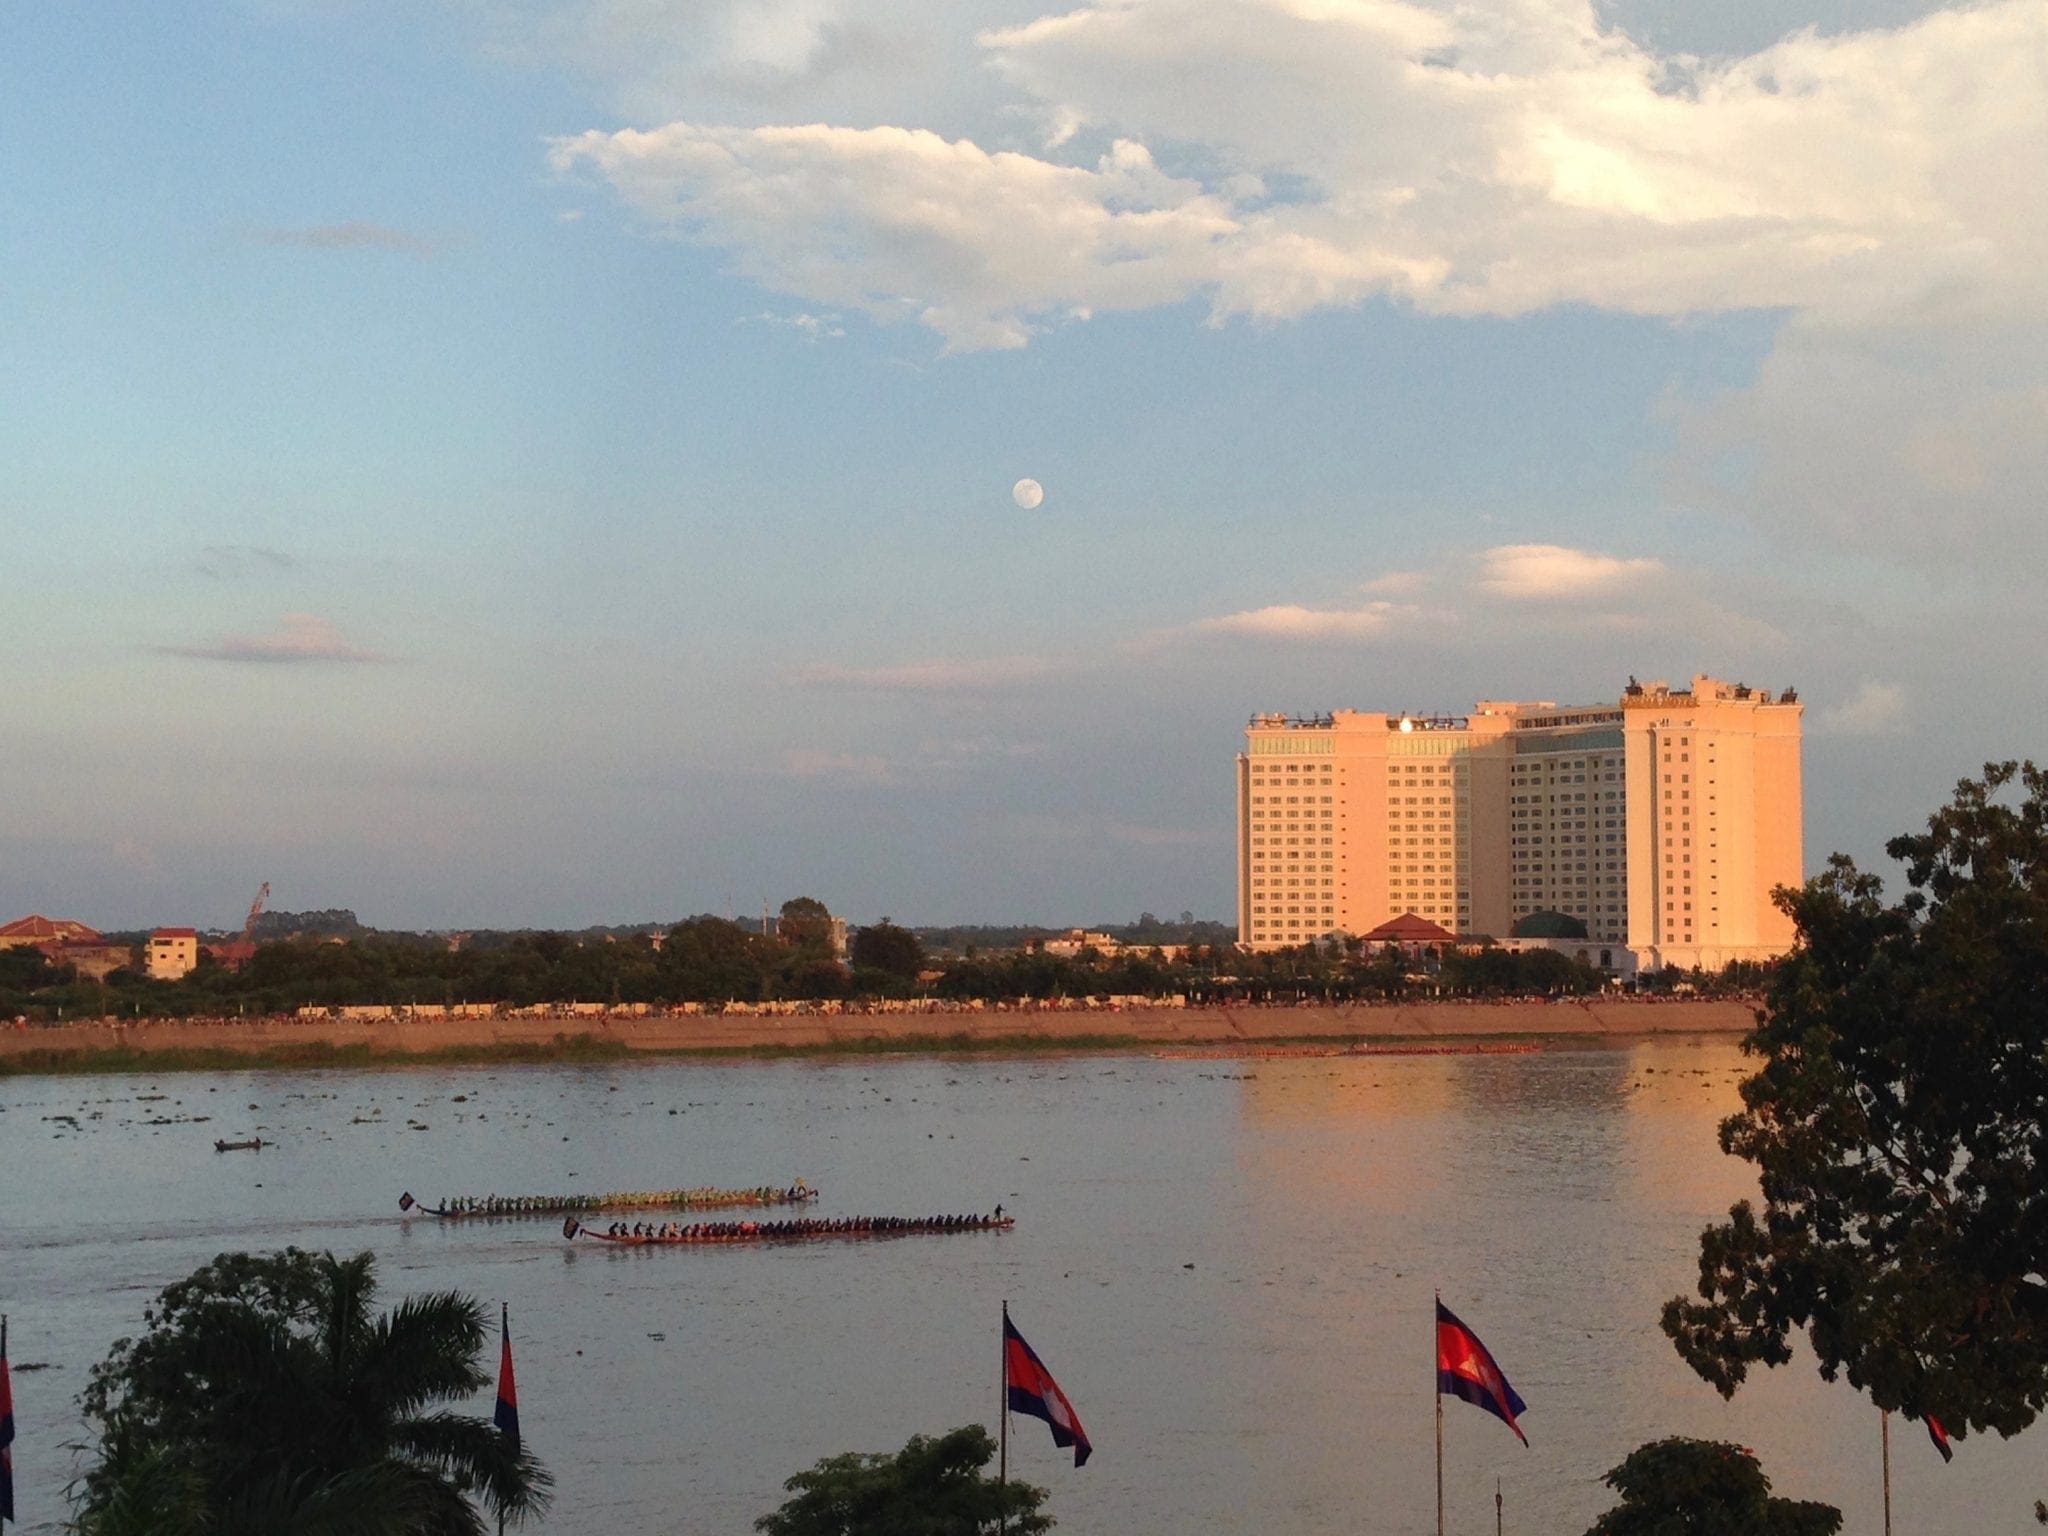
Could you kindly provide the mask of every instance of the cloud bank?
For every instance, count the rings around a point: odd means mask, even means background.
[[[982,57],[1039,136],[1030,152],[896,124],[727,126],[690,120],[563,138],[550,151],[558,172],[596,175],[652,224],[719,247],[763,285],[823,305],[927,325],[955,350],[1023,346],[1036,330],[1071,317],[1204,299],[1214,316],[1281,318],[1385,296],[1437,315],[1512,315],[1566,303],[1657,316],[1770,306],[1857,323],[1937,301],[2043,312],[2048,283],[2048,73],[2048,7],[2017,0],[1937,13],[1900,29],[1823,37],[1807,31],[1733,61],[1661,55],[1605,24],[1590,0],[1506,0],[1484,7],[1405,0],[1097,0],[980,35]],[[815,15],[790,34],[812,48],[830,29]]]

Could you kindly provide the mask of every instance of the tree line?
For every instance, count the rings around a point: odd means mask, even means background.
[[[203,946],[198,969],[177,981],[153,981],[129,969],[93,981],[27,947],[0,952],[0,1016],[51,1020],[98,1016],[179,1017],[274,1013],[332,1006],[596,1003],[614,1005],[931,998],[956,1002],[1178,996],[1197,1004],[1392,1001],[1420,999],[1593,995],[1611,985],[1600,969],[1556,951],[1511,952],[1491,945],[1418,954],[1339,943],[1255,952],[1227,943],[1054,954],[1039,946],[933,957],[915,932],[886,920],[854,931],[844,960],[833,951],[829,920],[805,923],[801,910],[769,934],[720,916],[694,916],[660,933],[597,938],[550,932],[518,933],[474,943],[437,936],[367,932],[344,941],[304,934],[260,945],[241,969],[224,966]],[[1701,991],[1754,988],[1761,978],[1754,968],[1690,980]],[[1669,989],[1676,978],[1663,973],[1639,984]]]

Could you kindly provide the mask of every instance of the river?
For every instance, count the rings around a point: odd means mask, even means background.
[[[1123,1057],[887,1059],[0,1079],[0,1308],[12,1314],[18,1503],[26,1532],[59,1530],[86,1372],[160,1288],[226,1248],[375,1250],[385,1297],[453,1286],[511,1306],[524,1435],[557,1476],[557,1505],[541,1529],[566,1536],[747,1532],[790,1474],[836,1451],[896,1449],[912,1433],[996,1420],[1001,1302],[1061,1381],[1097,1447],[1078,1472],[1035,1420],[1015,1421],[1011,1472],[1047,1487],[1062,1530],[1145,1536],[1191,1531],[1420,1536],[1433,1529],[1431,1291],[1482,1335],[1529,1406],[1526,1451],[1498,1421],[1453,1399],[1444,1403],[1450,1529],[1490,1533],[1498,1477],[1509,1531],[1576,1536],[1613,1500],[1598,1478],[1642,1440],[1681,1432],[1755,1447],[1781,1493],[1840,1504],[1852,1534],[1879,1530],[1879,1416],[1845,1385],[1822,1384],[1805,1355],[1724,1402],[1685,1368],[1655,1326],[1660,1302],[1691,1284],[1697,1231],[1753,1185],[1713,1141],[1744,1067],[1732,1042],[1660,1042],[1533,1054],[1225,1061]],[[772,1246],[622,1251],[564,1241],[558,1222],[448,1223],[398,1217],[397,1195],[752,1184],[803,1177],[824,1189],[819,1214],[962,1212],[1005,1204],[1019,1219],[1012,1232]],[[1945,1467],[1916,1425],[1894,1424],[1895,1526],[1904,1534],[2032,1529],[2032,1500],[2048,1491],[2036,1433],[2011,1443],[1973,1436]],[[277,1145],[223,1156],[212,1140],[260,1133]]]

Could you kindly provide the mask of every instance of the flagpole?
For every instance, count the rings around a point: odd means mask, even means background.
[[[0,1371],[5,1371],[7,1367],[8,1354],[7,1347],[7,1315],[0,1312]],[[0,1528],[6,1523],[4,1516],[0,1516]],[[5,1384],[4,1378],[0,1378],[0,1384]],[[5,1454],[4,1450],[0,1450],[0,1454]]]
[[[1002,1317],[1004,1328],[1000,1337],[1001,1349],[1001,1367],[999,1375],[999,1491],[1005,1491],[1007,1480],[1007,1447],[1009,1416],[1008,1407],[1008,1359],[1007,1338],[1008,1328],[1007,1299],[1002,1301]],[[999,1503],[999,1534],[1006,1530],[1006,1501]]]
[[[1884,1536],[1892,1536],[1891,1486],[1891,1471],[1889,1441],[1889,1410],[1881,1409],[1882,1476],[1883,1494],[1883,1526]]]
[[[501,1300],[501,1349],[509,1339],[509,1303]],[[505,1513],[501,1502],[497,1517],[497,1536],[505,1536]]]
[[[1500,1479],[1497,1475],[1496,1486],[1496,1536],[1504,1536],[1503,1498]]]
[[[1435,1460],[1437,1536],[1445,1536],[1445,1523],[1443,1469],[1443,1418],[1441,1382],[1440,1376],[1435,1376]],[[1432,1327],[1433,1352],[1437,1348],[1436,1339],[1437,1323],[1433,1312]],[[1440,1308],[1440,1290],[1436,1295],[1436,1303]]]

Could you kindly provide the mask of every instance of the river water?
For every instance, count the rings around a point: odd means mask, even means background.
[[[385,1296],[453,1286],[511,1306],[524,1434],[559,1480],[546,1531],[572,1536],[747,1532],[790,1474],[837,1451],[896,1449],[911,1433],[996,1421],[1001,1301],[1069,1393],[1097,1448],[1078,1472],[1033,1419],[1014,1422],[1012,1474],[1047,1486],[1062,1529],[1130,1536],[1221,1532],[1423,1536],[1434,1527],[1432,1289],[1485,1339],[1525,1400],[1529,1450],[1489,1415],[1445,1401],[1450,1529],[1492,1532],[1497,1477],[1509,1531],[1577,1536],[1612,1499],[1597,1479],[1642,1440],[1680,1432],[1754,1447],[1782,1493],[1843,1506],[1851,1533],[1879,1531],[1879,1416],[1799,1359],[1724,1402],[1685,1369],[1655,1326],[1660,1302],[1690,1285],[1697,1231],[1753,1186],[1713,1141],[1743,1068],[1730,1043],[1670,1041],[1527,1055],[1220,1061],[1135,1058],[917,1059],[0,1079],[0,1307],[13,1316],[18,1502],[26,1531],[57,1531],[83,1425],[75,1401],[89,1368],[162,1286],[227,1248],[374,1249]],[[824,1189],[820,1214],[1013,1210],[1014,1231],[771,1247],[621,1250],[565,1242],[557,1222],[450,1223],[398,1217],[397,1195],[758,1184],[803,1177]],[[1945,1467],[1916,1425],[1894,1425],[1895,1528],[1903,1535],[2032,1530],[2032,1499],[2048,1492],[2038,1432],[2011,1443],[1972,1437]],[[260,1133],[278,1146],[218,1156],[212,1139]]]

